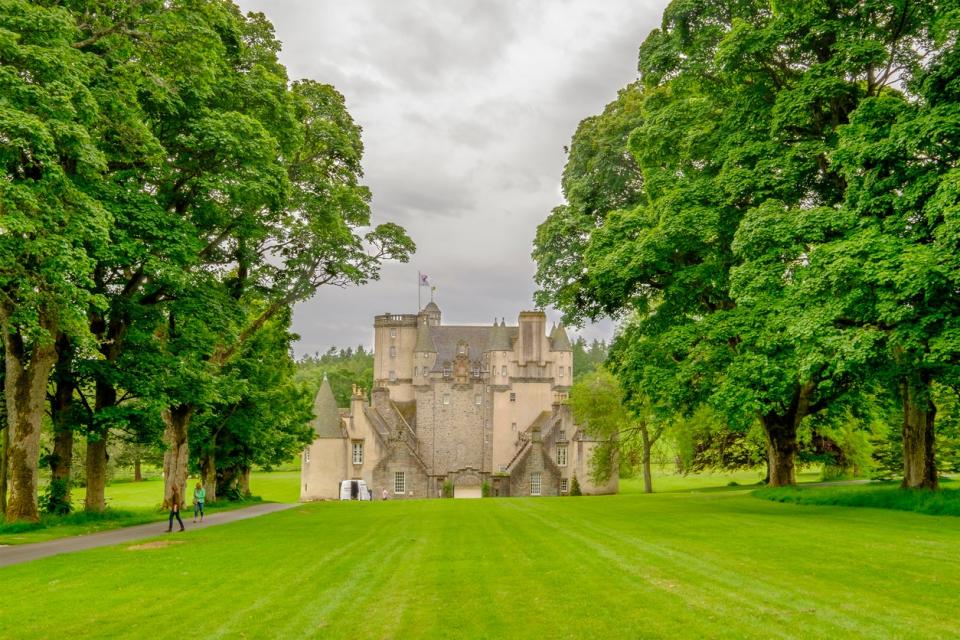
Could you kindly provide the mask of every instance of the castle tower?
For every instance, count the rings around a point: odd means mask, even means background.
[[[413,385],[428,385],[431,371],[435,366],[437,355],[437,349],[430,330],[430,322],[429,315],[425,310],[418,315],[417,337],[414,349],[414,366]]]
[[[562,323],[558,323],[554,328],[550,336],[550,350],[553,362],[553,370],[554,384],[562,387],[572,385],[572,346]]]

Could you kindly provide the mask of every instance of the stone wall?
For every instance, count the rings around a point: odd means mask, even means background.
[[[371,489],[376,500],[380,498],[385,487],[390,499],[424,498],[429,497],[428,490],[428,479],[425,467],[403,440],[393,439],[388,444],[388,455],[373,469]],[[406,491],[403,495],[395,493],[395,474],[398,470],[405,473]]]
[[[541,441],[536,439],[530,443],[528,452],[522,455],[511,470],[509,482],[509,496],[530,496],[531,489],[530,484],[531,474],[541,472],[541,496],[555,496],[559,495],[561,472],[557,466],[550,458]]]
[[[419,387],[417,393],[417,436],[420,442],[420,454],[433,475],[443,475],[467,467],[486,470],[490,468],[491,451],[489,419],[489,398],[481,382],[462,384],[438,381],[429,387]],[[444,404],[445,394],[449,400],[449,404]],[[475,404],[478,396],[481,404]]]

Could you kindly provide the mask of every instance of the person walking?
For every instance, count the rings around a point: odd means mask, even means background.
[[[171,532],[172,530],[174,517],[178,522],[180,526],[179,532],[186,530],[180,515],[180,506],[181,500],[179,488],[175,485],[173,485],[170,501],[170,507],[169,522],[167,532]]]
[[[194,491],[194,515],[193,522],[197,523],[197,514],[199,513],[201,524],[203,520],[205,496],[205,489],[200,482],[197,482]]]

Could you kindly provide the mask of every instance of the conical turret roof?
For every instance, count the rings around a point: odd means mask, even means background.
[[[328,380],[326,374],[315,397],[313,410],[314,414],[313,426],[318,438],[339,438],[343,436],[341,428],[339,412],[335,398]]]
[[[431,332],[429,324],[422,319],[418,321],[418,327],[417,340],[415,345],[414,352],[423,352],[436,353],[437,351]]]
[[[512,350],[512,346],[509,332],[503,322],[499,325],[495,322],[490,334],[490,339],[486,351],[508,351]]]
[[[550,337],[551,339],[551,351],[572,351],[572,346],[567,335],[562,323],[559,323],[553,330]]]

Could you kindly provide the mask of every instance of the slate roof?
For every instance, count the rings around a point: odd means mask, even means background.
[[[567,335],[562,323],[554,328],[550,336],[551,348],[552,351],[572,351],[572,346]]]
[[[325,376],[321,385],[315,397],[313,410],[314,416],[313,425],[317,438],[342,438],[343,434],[341,426],[340,413],[329,382]]]
[[[472,361],[479,361],[489,348],[494,330],[493,326],[457,326],[445,325],[429,327],[432,339],[436,348],[437,358],[434,370],[442,370],[444,362],[451,362],[456,358],[458,345],[462,341],[468,345],[468,358]],[[504,332],[510,344],[518,336],[518,327],[505,327],[501,326],[499,330]]]
[[[512,339],[510,329],[506,327],[504,323],[496,324],[491,328],[490,339],[486,351],[508,351],[512,350]]]
[[[425,322],[419,320],[416,346],[415,344],[414,352],[427,352],[436,353],[437,350],[432,337],[429,325]]]

